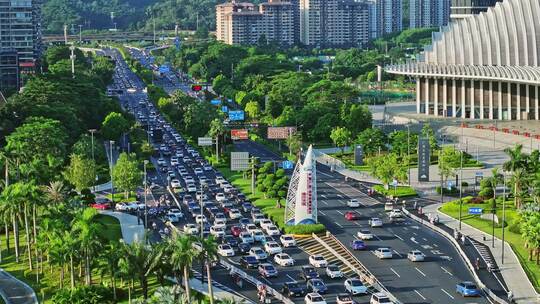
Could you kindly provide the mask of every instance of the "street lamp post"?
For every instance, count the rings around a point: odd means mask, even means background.
[[[408,169],[408,180],[410,186],[411,184],[411,178],[410,161],[410,126],[411,125],[407,124],[407,151],[408,163],[407,161]]]
[[[113,166],[113,146],[115,142],[116,141],[110,140],[112,141],[109,141],[110,146],[109,148],[110,154],[109,152],[110,158],[110,162],[109,166],[111,187],[111,199],[114,206],[114,193],[113,176],[113,172],[112,174]]]
[[[501,252],[501,264],[504,264],[504,260],[505,240],[505,223],[506,219],[505,208],[506,185],[506,173],[507,172],[503,171],[503,190],[502,205],[503,203],[502,211],[503,215],[502,224],[502,233]]]
[[[459,230],[461,230],[462,224],[462,192],[463,180],[462,182],[463,176],[463,152],[464,151],[460,150],[460,170],[459,189]]]
[[[98,131],[95,129],[90,129],[88,130],[91,134],[91,150],[92,160],[95,166],[95,161],[94,144],[94,133]],[[96,174],[95,180],[97,183],[97,172]],[[95,184],[94,186],[94,192],[95,190]]]
[[[147,197],[147,165],[149,162],[148,160],[144,160],[144,196],[145,212],[145,216],[144,225],[146,229],[148,226],[148,216]]]

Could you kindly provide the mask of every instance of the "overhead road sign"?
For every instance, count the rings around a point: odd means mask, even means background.
[[[250,168],[249,159],[249,152],[231,152],[231,171],[244,171],[249,169]]]
[[[231,132],[231,139],[234,140],[247,140],[248,138],[248,130],[246,129],[232,129]]]
[[[211,104],[214,105],[219,105],[221,104],[221,100],[217,99],[213,99],[212,101],[211,99]]]
[[[198,145],[201,146],[210,146],[214,143],[213,142],[211,137],[199,137],[198,140]]]
[[[228,111],[228,107],[226,106],[222,106],[222,112],[227,113]]]
[[[469,214],[472,215],[481,215],[483,213],[483,209],[478,207],[470,207],[468,211]]]
[[[240,110],[236,110],[234,111],[229,111],[229,119],[232,121],[242,121],[246,118],[245,117],[244,111]]]
[[[294,163],[290,161],[286,160],[288,161],[283,161],[282,164],[282,168],[286,170],[289,170],[294,168]]]
[[[267,134],[267,138],[270,139],[285,139],[289,138],[292,134],[296,133],[296,127],[268,127]]]

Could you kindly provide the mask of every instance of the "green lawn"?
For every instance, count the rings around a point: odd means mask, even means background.
[[[253,205],[257,207],[271,219],[275,222],[277,226],[285,231],[285,233],[296,234],[302,234],[321,233],[327,230],[323,224],[287,226],[284,222],[284,201],[281,202],[281,208],[277,207],[276,199],[270,198],[264,198],[263,194],[259,193],[252,193],[251,188],[251,179],[244,179],[241,172],[232,172],[228,167],[220,167],[219,169],[225,178],[238,188],[253,202]]]
[[[132,202],[137,200],[135,195],[132,193],[131,192],[128,196],[128,198],[126,198],[125,193],[121,192],[122,193],[115,193],[114,196],[114,201],[115,203],[122,202]],[[112,199],[112,195],[111,194],[107,194],[106,196],[108,199]]]
[[[395,190],[394,187],[390,186],[388,190],[383,187],[385,186],[381,185],[375,185],[373,188],[378,192],[386,196],[390,196],[402,198],[407,197],[412,197],[417,196],[417,193],[415,189],[409,186],[398,186]]]
[[[540,266],[534,261],[528,261],[529,252],[525,247],[525,243],[520,234],[510,231],[517,216],[517,212],[512,202],[508,201],[505,205],[506,211],[506,224],[504,229],[505,233],[505,239],[511,246],[518,257],[530,280],[538,292],[540,289]],[[484,209],[484,212],[489,212],[491,207],[487,204],[475,204],[463,203],[462,208],[462,220],[466,223],[486,233],[486,235],[491,235],[492,231],[492,222],[482,219],[477,215],[468,215],[468,208],[473,207],[480,207]],[[459,216],[459,201],[455,201],[444,204],[440,209],[440,211],[457,219]],[[496,212],[498,217],[502,222],[502,202],[498,201]],[[495,229],[495,235],[502,239],[502,228],[498,225]],[[463,200],[468,201],[472,198],[468,197]]]
[[[331,154],[329,155],[340,160],[346,165],[348,169],[359,171],[369,171],[369,166],[367,165],[362,165],[360,166],[354,165],[354,154],[352,153],[342,153],[344,154],[338,153],[334,153],[336,154]]]
[[[97,221],[101,223],[106,227],[103,231],[103,236],[108,239],[111,240],[118,240],[122,238],[122,236],[120,224],[118,219],[114,217],[100,214],[96,216]]]

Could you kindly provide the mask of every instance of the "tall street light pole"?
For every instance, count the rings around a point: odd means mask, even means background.
[[[90,132],[91,136],[91,148],[92,160],[95,166],[95,162],[94,141],[94,133],[98,130],[94,129],[89,129],[88,131]],[[96,174],[95,180],[97,183],[97,172]],[[95,185],[94,187],[94,192],[95,190]]]
[[[408,163],[407,161],[408,169],[408,179],[409,187],[411,184],[411,178],[410,161],[410,126],[411,125],[407,124],[407,151]]]
[[[144,160],[144,196],[145,212],[144,217],[145,215],[144,224],[145,228],[149,227],[148,226],[148,216],[147,197],[147,165],[149,162],[148,160]]]
[[[462,196],[463,190],[462,192],[463,180],[462,182],[463,176],[463,152],[460,148],[460,169],[459,188],[459,230],[461,230],[462,226]]]
[[[506,185],[506,173],[507,172],[503,171],[503,190],[502,205],[503,203],[502,211],[503,215],[502,224],[502,233],[501,252],[501,264],[504,264],[504,260],[505,240],[505,223],[506,219],[505,208]]]

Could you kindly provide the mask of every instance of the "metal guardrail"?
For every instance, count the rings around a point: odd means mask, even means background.
[[[472,274],[476,284],[480,287],[489,298],[500,304],[509,304],[506,300],[501,299],[500,297],[495,294],[488,288],[485,285],[478,276],[474,269],[472,262],[462,249],[458,242],[454,237],[444,230],[433,224],[428,221],[423,220],[415,215],[410,213],[406,208],[402,208],[402,212],[409,217],[423,225],[428,227],[440,234],[449,240],[452,244],[458,251],[460,255],[465,262],[469,270]]]
[[[350,263],[350,261],[345,258],[323,240],[316,235],[317,234],[312,234],[313,238],[322,245],[335,256],[351,269],[364,281],[369,283],[374,288],[380,292],[384,293],[396,304],[401,304],[401,302],[385,288],[367,268],[355,257],[351,254],[352,259],[360,265],[361,265],[362,269],[359,269]],[[348,251],[348,250],[333,234],[327,233],[339,246]]]
[[[328,166],[332,169],[334,170],[338,169],[342,169],[346,168],[346,166],[343,162],[324,153],[320,151],[316,150],[314,150],[316,161],[320,163]]]

